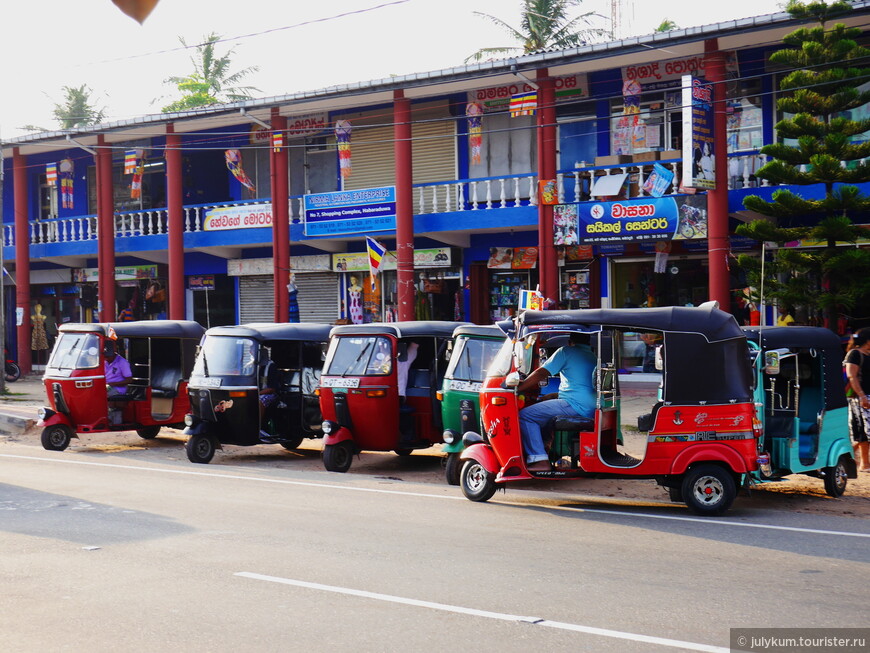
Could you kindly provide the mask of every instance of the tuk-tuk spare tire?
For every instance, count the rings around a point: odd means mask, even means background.
[[[188,440],[186,446],[186,450],[189,461],[193,463],[206,464],[211,461],[215,453],[217,446],[216,438],[208,434],[194,434]]]
[[[44,449],[54,451],[63,451],[68,447],[71,441],[72,433],[70,427],[64,424],[55,424],[44,428],[41,434],[41,443]]]
[[[323,460],[325,468],[328,471],[343,473],[348,471],[352,464],[354,452],[354,446],[352,440],[344,440],[335,444],[324,445],[323,452]]]
[[[690,510],[696,514],[706,516],[720,515],[729,509],[736,496],[736,485],[730,470],[715,464],[700,464],[689,469],[683,478],[681,488],[683,499]]]

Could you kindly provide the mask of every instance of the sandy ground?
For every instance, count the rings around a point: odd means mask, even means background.
[[[829,514],[870,520],[870,473],[858,473],[857,479],[849,479],[845,495],[836,499],[826,495],[822,479],[801,475],[790,476],[785,481],[754,486],[748,497],[742,490],[734,506]],[[73,441],[68,451],[106,459],[121,458],[128,460],[189,465],[184,448],[186,438],[178,429],[163,429],[159,437],[146,441],[133,432],[117,432],[85,435]],[[668,502],[667,493],[652,480],[579,479],[571,481],[535,481],[512,484],[508,492],[532,489],[536,491],[568,493],[597,504],[630,501]],[[401,458],[392,452],[364,452],[354,460],[348,475],[365,475],[396,482],[444,484],[443,456],[438,445]],[[274,468],[324,472],[321,456],[321,440],[305,440],[297,451],[287,451],[277,445],[259,445],[251,447],[226,446],[218,452],[210,465]],[[42,403],[40,383],[36,382],[10,386],[10,394],[0,399],[0,411],[34,414]],[[645,392],[636,392],[627,398],[623,415],[626,453],[641,457],[645,446],[645,436],[627,427],[649,403]],[[0,452],[9,452],[23,446],[42,450],[39,428],[35,426],[21,435],[0,435]]]

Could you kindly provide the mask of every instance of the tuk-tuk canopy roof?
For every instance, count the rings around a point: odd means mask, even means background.
[[[328,341],[331,325],[318,323],[251,323],[243,325],[212,327],[205,332],[207,336],[245,337],[259,341],[283,340],[292,341],[311,341],[324,342]]]
[[[757,326],[742,327],[747,338],[757,343],[764,349],[799,348],[831,349],[837,352],[838,359],[842,358],[842,345],[839,336],[829,329],[823,327],[795,326],[780,327],[772,326],[765,327]]]
[[[405,322],[371,323],[356,325],[341,325],[332,327],[330,335],[352,335],[359,334],[374,335],[389,334],[398,338],[421,337],[441,337],[450,338],[459,326],[472,326],[471,323],[448,321],[403,321]]]
[[[631,329],[665,331],[675,333],[691,333],[703,335],[710,343],[746,337],[732,315],[717,308],[715,302],[707,302],[697,307],[669,307],[602,309],[581,309],[552,311],[525,311],[519,315],[519,326],[549,325],[569,327],[575,325],[619,327]]]
[[[506,330],[497,324],[487,325],[468,325],[464,324],[455,328],[453,332],[453,337],[462,336],[471,336],[482,337],[501,338],[505,337]],[[512,323],[508,322],[505,326],[508,328],[512,328]]]
[[[181,320],[145,320],[141,321],[102,323],[69,323],[59,326],[59,332],[78,332],[99,333],[105,337],[111,327],[118,337],[155,337],[200,339],[205,332],[205,328],[195,321]]]

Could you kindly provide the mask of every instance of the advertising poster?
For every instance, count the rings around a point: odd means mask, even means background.
[[[564,205],[557,206],[555,210],[561,218],[561,228],[577,234],[580,245],[672,240],[698,240],[707,238],[707,215],[706,196],[699,195],[659,198],[640,198],[632,200]],[[554,245],[561,235],[554,233]],[[554,232],[560,227],[554,226]]]
[[[713,85],[701,78],[685,75],[682,79],[683,107],[691,109],[682,111],[683,127],[683,164],[684,176],[682,184],[686,187],[708,190],[715,189],[715,160],[713,156],[713,120]]]

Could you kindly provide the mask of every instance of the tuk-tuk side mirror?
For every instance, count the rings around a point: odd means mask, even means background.
[[[779,352],[774,350],[775,351],[769,351],[764,353],[765,373],[769,375],[778,375],[780,372],[780,356]]]
[[[661,371],[664,369],[663,356],[663,345],[655,346],[654,363],[656,371]]]
[[[520,377],[518,371],[513,371],[508,374],[505,379],[505,387],[510,388],[515,388],[519,385],[520,381]]]

